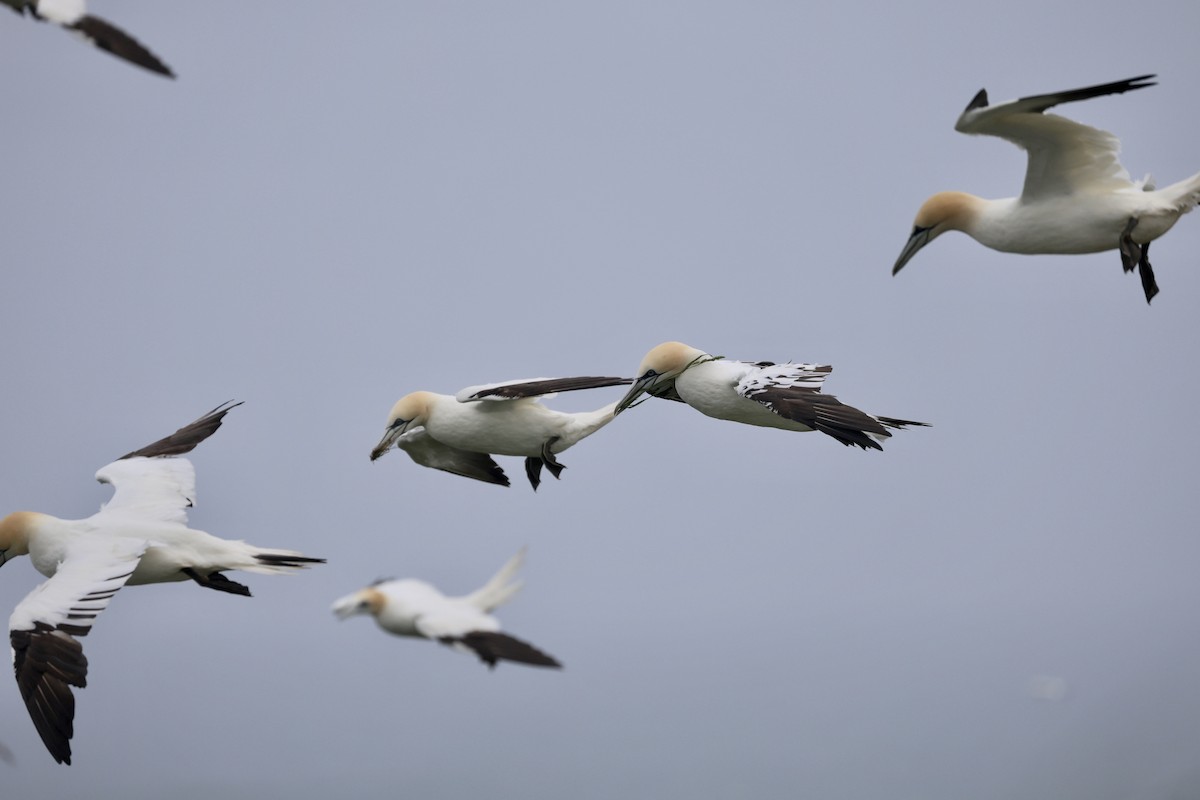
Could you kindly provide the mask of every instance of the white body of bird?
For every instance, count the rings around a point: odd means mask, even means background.
[[[17,682],[32,719],[49,752],[58,762],[70,764],[75,701],[70,688],[86,686],[87,662],[80,641],[117,591],[127,585],[191,580],[208,588],[249,596],[248,588],[225,577],[222,570],[236,569],[260,573],[285,573],[324,561],[289,550],[264,549],[239,541],[226,540],[187,527],[187,509],[194,504],[194,468],[182,456],[218,429],[225,414],[235,405],[225,404],[171,435],[108,465],[96,473],[97,480],[115,487],[113,497],[95,514],[82,520],[66,520],[38,512],[18,511],[0,519],[0,565],[27,554],[36,569],[48,578],[21,601],[10,616],[9,630]]]
[[[957,191],[939,192],[928,199],[917,213],[912,233],[893,269],[895,275],[922,248],[946,231],[962,231],[987,247],[1004,252],[1024,254],[1083,254],[1119,249],[1125,271],[1139,270],[1147,302],[1159,291],[1148,258],[1149,244],[1169,231],[1181,216],[1200,203],[1200,173],[1158,190],[1148,180],[1135,182],[1118,160],[1120,141],[1112,134],[1045,111],[1057,105],[1154,86],[1147,74],[1129,80],[1025,98],[989,107],[986,91],[981,90],[962,113],[954,127],[962,133],[1002,137],[1027,151],[1028,162],[1021,196],[992,200]]]
[[[527,476],[535,490],[540,483],[540,472],[544,464],[557,479],[563,466],[554,457],[606,425],[615,417],[615,402],[596,410],[571,413],[552,410],[539,401],[561,391],[629,384],[628,378],[589,377],[558,379],[541,378],[469,387],[453,396],[424,391],[413,392],[401,398],[390,411],[382,438],[372,451],[371,459],[375,461],[394,446],[407,452],[418,464],[505,486],[510,483],[491,455],[525,456]]]
[[[711,417],[753,425],[801,432],[819,430],[846,444],[882,450],[878,442],[891,436],[890,430],[926,423],[873,416],[838,401],[836,397],[821,392],[822,383],[833,368],[826,365],[739,361],[723,359],[679,342],[667,342],[652,349],[642,361],[631,389],[617,405],[618,414],[631,406],[642,393],[678,400]]]
[[[400,636],[431,639],[465,652],[474,653],[492,668],[501,660],[509,660],[534,666],[561,667],[556,660],[525,642],[503,633],[499,621],[489,613],[513,597],[522,585],[514,578],[524,558],[523,550],[507,562],[482,588],[463,596],[447,596],[427,582],[415,579],[382,580],[338,600],[332,606],[333,613],[341,620],[359,614],[370,614],[382,630]]]

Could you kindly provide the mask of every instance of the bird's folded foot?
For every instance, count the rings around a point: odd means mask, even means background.
[[[249,597],[251,593],[248,587],[229,579],[220,572],[216,571],[211,572],[206,575],[190,567],[184,567],[181,571],[191,579],[202,586],[216,590]]]
[[[1155,278],[1152,267],[1148,259],[1149,241],[1141,247],[1140,257],[1138,262],[1139,274],[1147,302],[1148,304],[1159,291]]]
[[[537,457],[527,457],[525,460],[525,467],[527,476],[534,491],[536,491],[541,481],[542,459]]]
[[[1131,235],[1138,222],[1137,218],[1130,218],[1119,239],[1118,248],[1121,256],[1123,269],[1128,273],[1137,268],[1144,257],[1141,247],[1133,241]]]
[[[541,459],[547,469],[556,479],[560,479],[561,471],[566,467],[558,461],[551,451],[551,446],[558,441],[558,437],[552,437],[543,444]]]

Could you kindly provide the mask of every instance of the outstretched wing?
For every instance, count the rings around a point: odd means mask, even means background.
[[[820,390],[824,380],[832,370],[832,366],[801,364],[772,364],[749,371],[736,386],[739,395],[760,403],[781,416],[827,434],[847,445],[856,445],[864,449],[882,449],[874,437],[885,438],[891,435],[883,424],[873,416],[842,403],[833,395],[823,394]]]
[[[187,524],[187,509],[195,504],[195,471],[189,459],[177,457],[187,453],[218,430],[227,412],[242,403],[228,402],[216,408],[170,435],[136,451],[130,453],[100,469],[96,474],[97,481],[114,486],[114,496],[101,507],[101,513],[110,514],[127,513],[180,524]]]
[[[457,475],[503,486],[509,486],[510,482],[503,470],[489,454],[473,452],[452,447],[435,439],[421,426],[403,434],[396,442],[396,446],[407,453],[413,461],[420,465],[452,473]]]
[[[1008,140],[1027,151],[1029,160],[1021,199],[1030,200],[1085,191],[1103,191],[1133,187],[1129,174],[1119,162],[1119,140],[1112,134],[1044,111],[1053,106],[1153,86],[1152,75],[1144,75],[1122,81],[1053,93],[1027,97],[989,107],[986,91],[981,89],[956,122],[956,130],[965,133],[997,136]]]
[[[527,643],[500,631],[495,619],[472,609],[455,607],[420,616],[415,621],[416,628],[422,635],[458,650],[475,654],[491,668],[500,660],[507,660],[536,666],[555,667],[561,666],[555,659]]]
[[[52,577],[36,588],[17,606],[10,618],[10,637],[16,681],[32,720],[47,749],[57,762],[70,764],[75,704],[71,687],[86,687],[87,661],[78,638],[87,635],[95,619],[130,577],[147,545],[132,539],[79,539],[72,543],[71,549]]]
[[[632,383],[632,379],[613,377],[588,377],[526,379],[467,387],[456,394],[456,399],[460,402],[472,402],[482,400],[509,400],[533,397],[544,397],[560,392],[615,386],[628,385]]]
[[[102,19],[91,15],[86,15],[68,27],[98,48],[152,72],[171,78],[175,77],[170,68],[141,43],[122,30]]]

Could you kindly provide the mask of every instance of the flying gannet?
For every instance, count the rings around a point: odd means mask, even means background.
[[[565,466],[554,457],[613,420],[615,402],[592,412],[567,413],[551,410],[538,401],[559,392],[630,384],[630,379],[607,377],[582,377],[574,378],[541,378],[467,387],[453,396],[422,391],[407,394],[395,404],[388,416],[385,433],[370,455],[373,462],[394,446],[406,452],[417,464],[508,487],[510,481],[491,455],[525,456],[526,474],[534,490],[538,488],[543,465],[557,479]]]
[[[1024,98],[989,107],[986,90],[980,90],[959,118],[954,128],[962,133],[998,136],[1012,142],[1029,153],[1025,181],[1020,197],[988,200],[960,192],[941,192],[930,197],[919,210],[910,237],[892,270],[897,274],[918,251],[946,231],[961,230],[991,249],[1022,254],[1081,254],[1118,249],[1125,272],[1138,269],[1147,303],[1159,292],[1148,257],[1149,243],[1167,232],[1182,215],[1200,203],[1200,173],[1157,191],[1150,178],[1135,183],[1118,160],[1119,140],[1113,135],[1045,111],[1057,105],[1149,87],[1154,75],[1144,75],[1122,81]]]
[[[0,566],[21,555],[29,555],[35,568],[48,578],[19,603],[8,622],[17,685],[39,735],[56,762],[70,764],[75,700],[70,687],[86,687],[87,660],[78,639],[88,634],[95,620],[122,586],[188,580],[212,589],[249,596],[249,588],[222,575],[223,570],[237,569],[259,573],[282,573],[325,561],[288,550],[264,549],[239,541],[225,540],[187,526],[187,509],[194,505],[194,466],[183,456],[218,429],[226,413],[240,403],[226,403],[161,440],[121,457],[96,472],[97,481],[114,486],[112,498],[86,520],[64,520],[39,512],[17,511],[0,520]]]
[[[28,11],[37,19],[54,23],[77,34],[100,49],[153,72],[171,78],[175,77],[169,67],[140,43],[122,30],[102,19],[88,14],[86,10],[86,0],[0,0],[16,12],[23,15]]]
[[[889,430],[925,423],[871,415],[842,403],[835,397],[821,392],[821,386],[833,367],[813,364],[734,361],[712,355],[679,342],[667,342],[654,347],[643,359],[631,388],[614,410],[619,413],[632,406],[643,393],[688,404],[707,416],[754,425],[796,431],[820,430],[844,444],[882,450],[879,441],[892,435]]]
[[[513,580],[524,558],[524,548],[481,588],[465,596],[447,597],[427,582],[411,579],[378,581],[361,590],[337,600],[332,607],[333,613],[342,620],[358,614],[371,614],[381,628],[395,635],[432,639],[465,652],[473,652],[492,669],[501,659],[535,666],[559,668],[561,663],[525,642],[501,632],[499,621],[488,613],[510,599],[521,587],[521,582]]]

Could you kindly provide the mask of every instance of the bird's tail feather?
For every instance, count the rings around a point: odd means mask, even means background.
[[[1160,190],[1161,195],[1173,206],[1183,212],[1189,211],[1200,203],[1200,172],[1191,177],[1166,187]]]
[[[521,588],[522,582],[514,579],[525,557],[526,550],[523,546],[520,551],[515,555],[490,579],[481,587],[465,597],[466,601],[483,611],[488,612],[510,600]]]

